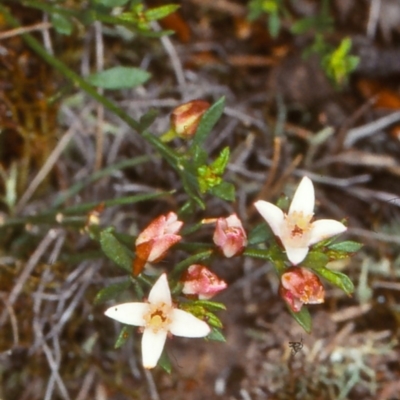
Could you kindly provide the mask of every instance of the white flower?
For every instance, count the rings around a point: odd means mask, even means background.
[[[150,292],[147,303],[141,303],[137,302],[120,304],[109,308],[105,311],[105,315],[122,323],[132,325],[143,327],[142,348],[142,354],[143,366],[148,369],[155,367],[161,355],[168,333],[178,336],[189,337],[206,337],[210,332],[210,328],[207,324],[190,313],[174,307],[172,303],[170,291],[166,274],[162,274],[156,282]]]
[[[341,233],[347,229],[343,224],[335,220],[325,219],[312,222],[314,206],[314,188],[311,180],[307,177],[303,177],[295,193],[287,215],[283,213],[283,211],[273,204],[265,201],[258,201],[254,204],[257,210],[270,226],[275,235],[279,237],[286,251],[288,259],[292,264],[296,265],[303,261],[307,254],[310,246],[320,241]]]

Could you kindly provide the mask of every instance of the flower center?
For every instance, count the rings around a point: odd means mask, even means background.
[[[307,247],[309,242],[311,231],[311,221],[313,214],[308,215],[304,215],[304,213],[296,211],[284,216],[285,218],[282,233],[282,239],[288,246],[293,247]]]
[[[152,329],[155,334],[161,330],[168,330],[169,326],[172,322],[171,317],[172,307],[164,303],[160,303],[158,304],[150,304],[149,310],[145,313],[143,317],[146,324],[145,327]]]

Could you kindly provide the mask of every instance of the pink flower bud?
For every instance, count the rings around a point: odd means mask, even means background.
[[[179,137],[185,138],[189,138],[193,136],[197,129],[199,123],[202,116],[207,110],[211,106],[208,102],[201,100],[194,100],[187,103],[181,105],[175,108],[172,113],[170,118],[171,122],[171,127]]]
[[[187,295],[197,295],[199,299],[210,299],[219,292],[225,289],[227,285],[224,281],[220,279],[206,267],[198,264],[195,264],[190,266],[184,274],[181,280],[183,283],[183,293]]]
[[[153,220],[139,235],[135,243],[136,249],[136,257],[133,263],[133,273],[136,277],[142,271],[147,261],[148,262],[158,262],[164,258],[169,248],[181,240],[181,236],[177,235],[183,224],[183,222],[178,220],[176,213],[170,212],[169,214],[160,216]]]
[[[318,276],[307,269],[302,267],[291,267],[281,277],[280,293],[281,297],[285,300],[293,312],[299,312],[301,309],[303,304],[318,304],[324,302],[325,292],[324,288]]]
[[[241,222],[235,213],[227,218],[219,218],[216,223],[216,228],[214,233],[213,240],[216,246],[218,246],[224,255],[224,256],[228,258],[241,254],[247,244],[247,238],[246,233],[243,227]]]

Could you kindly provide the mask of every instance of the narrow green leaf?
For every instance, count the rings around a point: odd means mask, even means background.
[[[223,326],[223,325],[220,319],[214,314],[210,312],[207,312],[205,313],[206,321],[210,326],[218,328],[222,328]]]
[[[226,342],[226,340],[220,329],[213,327],[211,327],[211,331],[209,335],[206,338],[206,339],[211,340],[222,342]]]
[[[128,280],[123,282],[110,285],[100,290],[97,294],[94,300],[95,305],[96,304],[100,304],[112,299],[114,299],[120,294],[125,291],[129,286],[130,288],[131,282]]]
[[[169,357],[167,353],[164,349],[158,362],[158,366],[159,366],[163,369],[169,374],[171,373],[172,369],[172,365]]]
[[[56,31],[60,34],[67,35],[67,36],[71,34],[73,29],[73,25],[69,18],[68,18],[63,15],[56,12],[51,14],[50,19]]]
[[[312,268],[316,268],[325,267],[325,266],[329,261],[329,257],[321,251],[317,250],[313,250],[308,253],[306,259],[302,262],[302,266]]]
[[[211,164],[211,168],[214,173],[218,175],[222,175],[224,172],[227,165],[229,161],[230,154],[230,150],[229,147],[225,147],[221,152],[216,160]]]
[[[114,347],[115,349],[119,348],[124,345],[131,335],[132,335],[133,331],[133,327],[131,326],[124,326],[121,330],[119,335],[115,343]]]
[[[277,12],[273,12],[268,15],[268,28],[270,35],[274,38],[276,38],[278,36],[280,29],[281,23],[280,18]]]
[[[235,194],[235,187],[232,183],[226,182],[225,181],[213,187],[211,187],[208,191],[215,196],[227,201],[235,201],[236,197]]]
[[[225,97],[221,97],[218,101],[213,104],[204,114],[201,119],[195,135],[194,137],[192,146],[201,145],[205,140],[210,133],[214,126],[220,118],[223,112],[225,105]]]
[[[362,248],[363,244],[357,242],[351,241],[344,241],[342,242],[333,244],[328,247],[331,250],[333,250],[348,253],[352,253],[356,252]]]
[[[163,18],[176,11],[176,10],[180,8],[180,5],[173,4],[170,4],[166,5],[150,9],[145,12],[145,16],[148,22],[149,21],[158,20]]]
[[[128,3],[129,0],[96,0],[94,1],[98,4],[104,5],[103,6],[111,8],[116,7],[123,6]]]
[[[310,333],[312,328],[312,322],[311,317],[307,308],[303,306],[299,312],[293,312],[288,306],[288,309],[290,313],[299,325],[308,333]]]
[[[264,243],[271,239],[273,235],[271,230],[267,224],[266,223],[262,223],[258,225],[249,233],[248,238],[248,244],[251,245],[255,245],[260,243]]]
[[[132,259],[131,252],[122,244],[117,240],[113,233],[107,230],[103,230],[100,234],[100,241],[101,247],[106,256],[116,264],[123,269],[130,273],[132,272]]]
[[[208,309],[217,310],[226,310],[226,306],[223,303],[211,301],[209,300],[197,300],[195,301],[194,301],[190,304],[201,306]]]
[[[146,82],[151,76],[148,72],[138,68],[132,67],[128,67],[118,66],[90,75],[87,79],[88,82],[97,87],[108,89],[121,89],[132,88],[140,85]]]
[[[312,269],[319,275],[325,279],[332,284],[338,287],[344,291],[347,295],[351,295],[354,291],[354,285],[348,276],[340,272],[334,271],[324,267],[317,267]]]

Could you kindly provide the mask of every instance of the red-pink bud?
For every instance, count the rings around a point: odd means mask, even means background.
[[[207,111],[211,104],[203,100],[194,100],[187,103],[181,105],[175,108],[172,113],[170,119],[172,128],[178,136],[184,138],[188,138],[192,137],[195,133],[197,129],[198,125],[203,114]]]
[[[189,295],[197,295],[199,299],[209,299],[227,287],[227,285],[224,281],[220,279],[206,267],[202,265],[195,264],[190,266],[184,274],[181,280],[184,286],[182,290],[184,294]]]
[[[161,215],[151,222],[139,235],[135,243],[136,249],[136,257],[133,264],[133,273],[136,277],[141,272],[146,262],[158,262],[164,258],[169,248],[181,240],[181,236],[177,235],[183,224],[183,222],[178,220],[176,213],[171,212],[167,215]]]
[[[293,312],[299,312],[301,309],[303,304],[318,304],[324,302],[325,292],[324,288],[318,276],[307,269],[302,267],[291,267],[281,276],[281,283],[279,291],[281,296],[287,303]]]
[[[214,242],[220,249],[224,255],[224,256],[228,258],[241,254],[247,244],[247,238],[246,233],[241,222],[235,213],[226,218],[218,218],[216,223],[216,227],[213,238]]]

